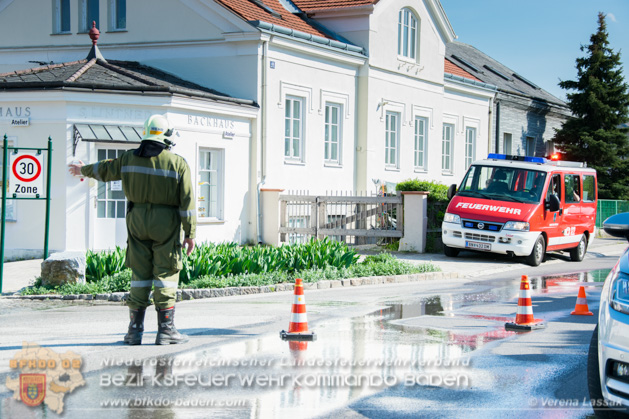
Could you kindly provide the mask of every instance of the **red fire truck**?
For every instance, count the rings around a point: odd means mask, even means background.
[[[511,156],[502,154],[490,154],[487,159],[476,161],[470,167],[457,191],[455,184],[448,191],[450,202],[442,224],[442,238],[445,256],[456,257],[461,250],[484,251],[525,257],[528,264],[536,266],[542,262],[547,251],[568,251],[572,261],[579,261],[584,258],[590,238],[594,237],[597,205],[597,182],[596,171],[582,163],[550,160],[540,157]]]

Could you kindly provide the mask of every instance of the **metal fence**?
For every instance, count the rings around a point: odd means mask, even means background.
[[[601,228],[604,221],[609,217],[618,213],[629,212],[629,201],[619,200],[603,200],[599,199],[597,204],[596,227]]]
[[[280,196],[280,242],[303,243],[314,237],[318,239],[326,236],[333,240],[344,242],[348,244],[384,244],[403,236],[403,209],[402,196],[375,196],[343,194],[320,196],[302,194],[294,192]]]

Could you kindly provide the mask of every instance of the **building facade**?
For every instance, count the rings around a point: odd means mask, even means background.
[[[496,86],[497,90],[492,109],[490,144],[490,151],[507,154],[525,156],[549,156],[555,148],[552,142],[556,130],[572,115],[566,104],[521,75],[488,56],[472,46],[458,42],[452,42],[447,45],[447,58],[456,63],[478,79]]]
[[[205,89],[213,89],[250,106],[222,101],[221,106],[180,95],[171,96],[164,102],[155,102],[154,94],[131,95],[81,91],[83,107],[66,104],[69,93],[62,88],[55,103],[32,94],[32,102],[18,100],[17,91],[4,89],[0,82],[0,106],[31,108],[30,130],[41,124],[34,114],[44,115],[48,106],[61,113],[54,123],[66,128],[54,135],[69,144],[74,142],[73,127],[78,124],[138,124],[148,112],[166,113],[180,132],[190,131],[177,146],[201,176],[201,164],[206,148],[223,164],[209,171],[217,178],[210,198],[216,216],[208,218],[200,240],[256,242],[260,236],[259,188],[275,188],[321,194],[337,191],[356,193],[375,193],[374,180],[390,185],[412,177],[450,184],[459,182],[471,162],[486,155],[493,147],[496,86],[447,56],[448,46],[456,36],[438,0],[395,0],[386,3],[373,0],[343,0],[333,5],[321,0],[260,0],[243,2],[235,0],[141,0],[130,2],[107,0],[54,0],[42,3],[36,0],[5,0],[0,3],[0,41],[0,69],[4,73],[79,60],[85,56],[86,35],[94,21],[102,33],[97,45],[106,61],[135,62]],[[69,233],[67,224],[56,227],[68,238],[52,245],[52,249],[106,248],[117,242],[90,239],[97,231],[98,206],[89,210],[68,199],[53,216],[78,220],[85,225],[83,233]],[[79,155],[93,161],[109,144],[96,142],[78,145]],[[75,155],[56,155],[54,171],[58,177]],[[7,126],[5,119],[0,122],[0,130],[21,138],[17,127]],[[66,175],[65,197],[86,184],[73,185]],[[203,145],[190,145],[209,132],[216,138]],[[226,138],[221,123],[235,129],[233,138]],[[16,230],[25,206],[15,206]],[[8,246],[28,250],[27,244],[8,241]],[[130,121],[116,121],[117,115],[133,115]]]

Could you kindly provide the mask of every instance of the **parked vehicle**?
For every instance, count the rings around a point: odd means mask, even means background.
[[[619,417],[619,412],[629,413],[629,247],[620,258],[606,279],[602,290],[599,311],[598,324],[593,333],[589,349],[587,371],[588,385],[591,402],[597,417]],[[606,232],[614,236],[629,239],[629,213],[621,213],[610,217],[605,221],[603,227]]]
[[[595,228],[597,201],[597,182],[596,171],[582,163],[549,160],[541,157],[512,156],[501,154],[490,154],[487,159],[476,161],[470,167],[457,191],[455,184],[450,187],[447,197],[451,199],[442,224],[442,238],[445,255],[455,257],[462,250],[472,250],[498,253],[526,257],[527,263],[535,267],[542,262],[547,251],[568,251],[572,261],[581,261],[585,256],[589,240],[595,236]]]

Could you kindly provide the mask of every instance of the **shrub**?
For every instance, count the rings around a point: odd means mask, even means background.
[[[90,250],[87,250],[86,255],[86,271],[85,276],[87,282],[93,282],[100,281],[103,277],[115,274],[125,269],[125,264],[126,250],[117,246],[116,249],[110,252],[94,252]]]
[[[416,178],[414,179],[408,179],[397,184],[396,191],[429,191],[428,200],[430,202],[448,202],[447,194],[448,186],[435,182],[420,180]]]

